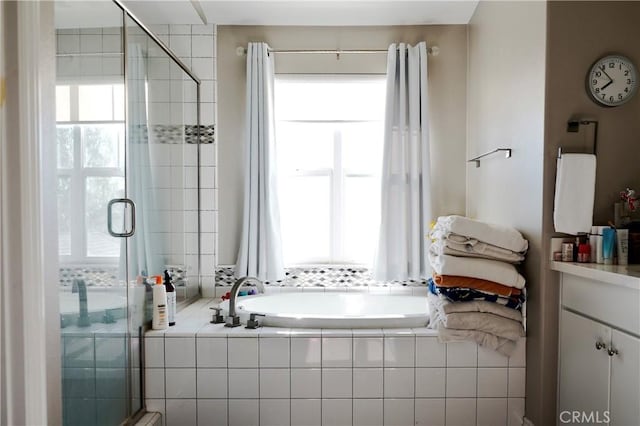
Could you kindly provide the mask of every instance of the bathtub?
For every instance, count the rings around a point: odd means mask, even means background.
[[[259,318],[262,325],[276,327],[305,328],[400,328],[423,327],[427,325],[429,317],[426,296],[399,296],[347,293],[296,293],[249,296],[239,297],[236,306],[242,323],[246,323],[251,313],[264,314],[265,318]],[[220,304],[226,317],[228,313],[228,300]]]

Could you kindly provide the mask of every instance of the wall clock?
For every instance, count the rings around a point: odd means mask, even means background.
[[[592,66],[587,76],[587,91],[591,97],[597,104],[609,107],[614,107],[622,105],[631,99],[637,91],[638,85],[638,77],[636,68],[632,61],[628,58],[620,55],[607,55],[597,60]]]

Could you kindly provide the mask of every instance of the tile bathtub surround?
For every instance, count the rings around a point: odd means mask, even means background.
[[[147,333],[145,340],[147,351],[147,407],[164,413],[165,425],[292,425],[343,425],[447,425],[451,426],[478,425],[507,426],[522,418],[524,406],[525,339],[520,340],[515,353],[510,359],[470,343],[439,343],[433,331],[425,329],[312,330],[265,327],[257,330],[233,329],[207,323],[209,302],[201,301],[191,311],[191,315],[182,321],[183,329]]]

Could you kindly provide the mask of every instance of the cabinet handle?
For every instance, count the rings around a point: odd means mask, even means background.
[[[608,355],[611,357],[618,354],[619,353],[617,349],[616,349],[611,346],[610,346],[607,351]]]
[[[603,342],[597,341],[595,344],[595,346],[596,350],[600,350],[605,348],[606,346]]]

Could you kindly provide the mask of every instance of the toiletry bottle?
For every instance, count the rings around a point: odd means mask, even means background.
[[[162,283],[162,276],[156,276],[156,282],[153,288],[153,311],[152,328],[155,330],[163,330],[168,328],[167,307],[167,296],[165,288]]]
[[[597,228],[596,243],[596,263],[600,264],[604,264],[603,249],[603,232],[604,228],[607,228],[604,226],[598,226]]]
[[[175,321],[176,309],[176,294],[175,287],[173,284],[168,270],[164,270],[164,283],[167,296],[168,325],[173,327],[176,323]]]
[[[597,227],[593,226],[591,228],[591,232],[589,236],[589,243],[591,251],[590,252],[590,262],[595,263],[596,263],[597,259]]]
[[[590,253],[591,249],[589,244],[587,243],[583,243],[579,245],[578,250],[578,262],[581,263],[589,263],[590,261]]]
[[[612,265],[614,257],[615,249],[615,229],[606,226],[603,230],[603,248],[602,252],[605,265]]]
[[[621,265],[627,265],[628,261],[629,245],[628,247],[629,229],[616,229],[617,252],[618,264]]]

